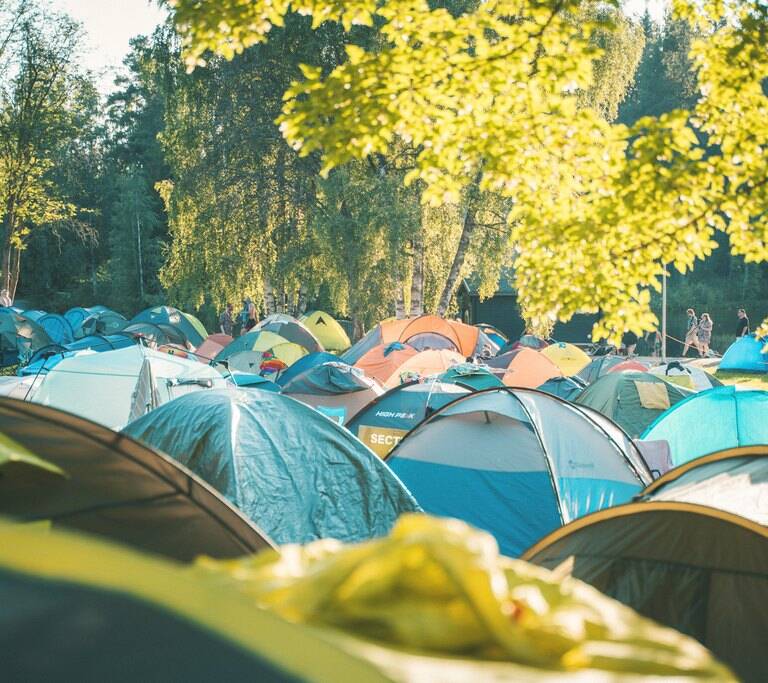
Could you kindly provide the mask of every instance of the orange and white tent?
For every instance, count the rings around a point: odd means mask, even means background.
[[[450,350],[442,349],[431,349],[416,353],[402,363],[384,384],[385,388],[389,389],[395,387],[404,382],[419,378],[423,378],[441,374],[451,367],[465,362],[465,358],[460,354]]]

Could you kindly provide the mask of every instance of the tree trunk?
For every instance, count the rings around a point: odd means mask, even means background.
[[[9,292],[9,296],[12,301],[15,300],[20,273],[20,269],[21,249],[16,246],[13,250],[13,255],[11,269],[11,276]]]
[[[273,315],[276,311],[276,307],[275,294],[270,281],[266,278],[264,281],[264,298],[265,316]]]
[[[413,274],[411,286],[410,307],[410,316],[416,316],[422,315],[424,311],[423,295],[424,287],[424,251],[423,228],[420,226],[416,237],[413,244]]]
[[[398,319],[402,319],[406,317],[404,294],[404,286],[401,278],[398,278],[396,295],[395,302],[395,317]]]
[[[439,301],[437,309],[437,315],[444,316],[448,309],[464,263],[476,225],[475,216],[475,208],[472,196],[470,196],[465,213],[462,231],[455,255],[441,295]]]
[[[307,289],[304,284],[301,284],[298,291],[298,296],[297,301],[294,312],[294,317],[299,317],[305,313],[307,309],[308,301],[308,293]]]

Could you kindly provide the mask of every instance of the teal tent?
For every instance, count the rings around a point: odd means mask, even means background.
[[[556,377],[548,380],[543,384],[538,387],[539,390],[559,397],[569,401],[574,401],[584,390],[586,386],[578,377]]]
[[[663,413],[646,429],[641,438],[647,441],[665,441],[669,444],[672,463],[676,466],[717,451],[744,446],[768,444],[768,392],[755,390],[739,390],[732,386],[722,386],[698,393],[682,401]]]
[[[468,363],[451,367],[438,377],[438,381],[443,382],[456,384],[472,391],[476,391],[504,386],[503,382],[486,367]]]
[[[108,335],[116,333],[122,330],[127,326],[128,322],[124,316],[110,309],[100,309],[94,311],[77,326],[74,330],[75,339],[93,335]]]
[[[52,343],[52,341],[44,329],[30,319],[16,313],[11,308],[0,309],[0,366],[4,367],[28,361],[34,352]]]
[[[768,372],[768,354],[764,352],[768,339],[759,339],[754,335],[747,335],[736,340],[726,351],[719,365],[719,370],[758,372]]]
[[[320,538],[332,538],[352,542],[385,535],[402,512],[420,510],[414,499],[384,463],[346,430],[302,403],[274,393],[236,389],[203,392],[173,400],[127,426],[125,433],[169,454],[215,487],[278,543],[304,543]]]
[[[611,368],[627,360],[625,357],[609,354],[600,356],[596,357],[584,368],[577,374],[578,378],[588,384],[591,384],[610,371]]]
[[[185,340],[194,348],[198,347],[208,337],[208,333],[200,321],[192,315],[168,306],[159,306],[152,308],[146,309],[135,316],[129,323],[148,323],[173,327],[184,336]]]

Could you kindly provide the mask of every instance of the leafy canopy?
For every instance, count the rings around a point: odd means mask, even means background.
[[[701,95],[693,109],[640,120],[631,128],[610,124],[593,108],[579,107],[580,97],[594,86],[594,67],[599,52],[592,34],[606,29],[611,17],[578,0],[487,0],[455,15],[421,0],[357,1],[307,0],[229,0],[213,3],[196,0],[172,0],[190,66],[198,65],[209,50],[229,58],[250,45],[264,41],[289,11],[312,15],[315,27],[328,20],[340,21],[348,31],[356,24],[375,27],[380,39],[369,48],[348,44],[347,61],[330,70],[305,65],[304,79],[288,88],[280,122],[283,135],[302,154],[321,153],[325,171],[354,159],[385,152],[399,140],[413,145],[419,154],[407,180],[425,183],[424,200],[434,205],[454,201],[480,171],[480,189],[498,193],[514,203],[510,218],[518,293],[527,319],[541,328],[580,311],[603,311],[595,335],[619,336],[626,328],[641,332],[658,324],[650,309],[649,287],[657,287],[666,262],[683,271],[715,249],[714,231],[727,232],[733,251],[751,262],[768,258],[768,156],[763,152],[768,136],[768,103],[764,83],[768,75],[768,9],[760,0],[699,2],[675,0],[675,16],[695,23],[700,36],[691,47]]]

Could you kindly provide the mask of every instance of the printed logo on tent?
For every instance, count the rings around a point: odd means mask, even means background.
[[[321,317],[323,316],[319,316],[317,319],[316,324],[319,325],[327,325],[326,321]]]
[[[398,444],[408,432],[406,430],[369,426],[361,426],[357,437],[375,453],[383,458]]]

